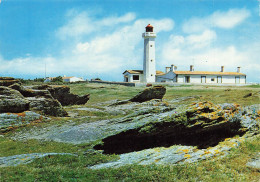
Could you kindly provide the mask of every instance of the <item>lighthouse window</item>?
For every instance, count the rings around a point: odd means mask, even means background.
[[[153,61],[152,59],[151,62]]]
[[[133,75],[133,80],[139,80],[139,75]]]
[[[150,45],[150,47],[153,47],[153,45]]]
[[[153,76],[153,74],[150,75]]]

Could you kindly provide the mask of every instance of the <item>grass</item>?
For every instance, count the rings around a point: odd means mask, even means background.
[[[11,139],[12,133],[9,133],[0,138],[0,157],[27,153],[50,152],[60,153],[61,152],[77,154],[77,156],[54,156],[38,159],[29,164],[12,167],[8,167],[0,168],[0,181],[96,181],[179,181],[256,181],[260,178],[259,171],[246,167],[246,163],[255,155],[260,151],[260,137],[259,135],[247,140],[238,148],[231,151],[229,155],[223,158],[203,161],[196,163],[172,166],[174,165],[150,165],[146,166],[130,165],[114,169],[112,168],[96,170],[92,170],[86,167],[96,164],[108,161],[114,160],[119,156],[113,155],[104,155],[98,152],[86,152],[92,149],[94,143],[89,143],[77,145],[39,140],[33,140],[19,141]],[[210,101],[214,103],[236,103],[244,105],[260,104],[259,95],[254,95],[247,98],[243,98],[246,94],[259,92],[259,87],[229,87],[191,86],[187,87],[182,86],[178,87],[167,87],[167,91],[163,100],[170,103],[173,100],[183,98],[175,104],[187,104],[199,101]],[[117,99],[122,100],[130,99],[145,87],[129,87],[113,85],[91,84],[81,84],[70,84],[71,92],[79,95],[90,94],[90,101],[83,107],[98,108],[97,103],[109,101]],[[42,128],[48,125],[61,125],[72,122],[85,122],[87,119],[75,118],[57,118],[53,117],[49,122],[39,124],[32,127],[37,127]],[[77,111],[80,117],[87,116],[91,117],[86,122],[93,122],[103,118],[112,118],[116,116],[97,111]],[[64,109],[74,112],[78,106],[69,106]],[[31,125],[23,129],[30,129]]]
[[[47,157],[35,160],[32,164],[22,165],[15,167],[0,168],[1,172],[2,181],[104,181],[173,181],[249,181],[251,182],[259,180],[259,171],[246,167],[246,164],[249,159],[260,150],[259,145],[260,138],[259,135],[254,138],[241,145],[238,149],[233,149],[229,155],[221,159],[215,160],[210,160],[192,164],[179,165],[175,166],[153,165],[148,166],[130,165],[113,169],[108,169],[92,170],[87,168],[87,166],[110,160],[114,160],[117,156],[111,156],[99,154],[93,154],[74,156],[59,156]],[[72,148],[71,152],[79,149],[81,150],[82,146]],[[27,143],[28,147],[33,143]],[[69,149],[65,149],[66,151],[70,151]]]

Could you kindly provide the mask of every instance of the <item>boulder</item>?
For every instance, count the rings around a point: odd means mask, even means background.
[[[9,86],[9,88],[10,88],[14,89],[18,91],[25,97],[42,97],[49,98],[51,99],[52,97],[49,91],[47,90],[43,90],[29,89],[25,88],[19,84],[15,83],[15,84]]]
[[[15,79],[11,77],[0,77],[0,86],[9,86],[16,83],[20,83],[20,81]]]
[[[59,101],[53,98],[48,90],[37,90],[27,89],[23,87],[18,84],[14,84],[9,87],[0,86],[0,113],[4,113],[8,112],[13,113],[18,113],[30,110],[37,111],[39,111],[46,115],[56,116],[61,117],[66,116],[68,115],[66,111],[65,111]]]
[[[70,93],[70,88],[67,86],[54,86],[43,85],[39,86],[33,87],[33,89],[40,89],[38,90],[46,89],[50,92],[51,96],[59,101],[63,106],[72,105],[82,105],[86,103],[89,99],[90,95],[88,94],[83,96],[79,96],[75,94]]]
[[[0,113],[9,112],[21,112],[25,111],[29,109],[29,104],[28,100],[27,100],[23,97],[21,93],[13,89],[6,87],[0,86]]]
[[[138,94],[129,100],[129,101],[134,102],[143,102],[148,101],[154,99],[162,99],[166,92],[166,88],[163,86],[154,86],[152,87],[146,88],[146,89],[142,91]]]
[[[57,117],[61,117],[68,116],[67,112],[65,111],[59,101],[55,99],[40,97],[29,97],[26,99],[28,99],[30,103],[29,104],[29,109],[32,111],[39,111],[46,115],[56,116]]]
[[[24,98],[24,96],[18,91],[11,88],[6,87],[4,86],[0,86],[0,95],[5,96],[11,98]]]

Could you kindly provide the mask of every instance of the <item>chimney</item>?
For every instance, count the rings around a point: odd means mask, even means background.
[[[194,65],[190,65],[190,71],[194,71]]]
[[[240,73],[240,68],[242,67],[237,67],[237,72]]]
[[[170,68],[171,69],[169,70],[174,72],[175,70],[175,66],[172,64]]]
[[[171,69],[171,67],[165,67],[165,73],[168,73]]]
[[[221,72],[224,72],[224,66],[221,66]]]

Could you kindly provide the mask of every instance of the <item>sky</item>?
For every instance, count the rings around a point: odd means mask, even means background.
[[[61,75],[82,77],[86,79],[99,78],[110,81],[123,81],[122,73],[126,70],[136,69],[143,70],[143,41],[142,34],[148,24],[152,24],[157,35],[156,40],[156,70],[165,71],[165,67],[173,64],[177,66],[177,70],[183,71],[188,70],[190,65],[194,65],[195,71],[220,71],[221,66],[225,66],[225,71],[235,72],[238,66],[242,67],[241,72],[247,74],[247,82],[260,83],[260,0],[136,0],[1,0],[0,7],[0,76],[11,76],[17,78],[29,79],[60,76]]]

